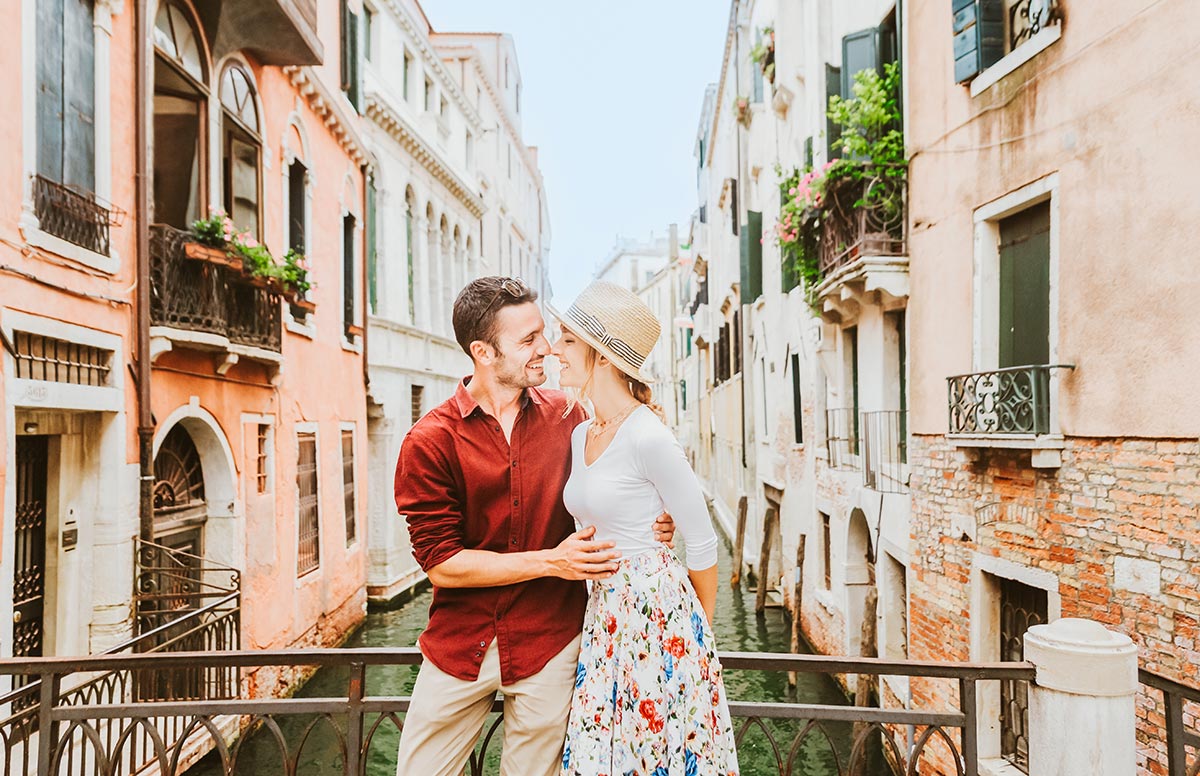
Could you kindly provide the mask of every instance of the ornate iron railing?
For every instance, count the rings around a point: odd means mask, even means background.
[[[135,594],[135,606],[137,614],[137,632],[141,634],[158,629],[204,607],[210,600],[223,599],[240,591],[240,571],[195,555],[146,540],[136,539],[137,575]],[[236,642],[230,645],[206,647],[200,649],[236,649]]]
[[[908,493],[907,474],[907,411],[891,410],[862,413],[861,420],[862,442],[862,469],[864,486],[885,493]]]
[[[41,230],[79,246],[106,256],[110,255],[110,226],[118,225],[123,214],[119,209],[101,202],[94,194],[77,191],[70,187],[35,174],[32,178],[32,195],[34,210]]]
[[[854,408],[826,409],[826,443],[830,467],[837,469],[855,469],[860,467],[859,451],[859,416]]]
[[[422,658],[417,648],[368,649],[98,656],[84,659],[0,660],[0,674],[39,675],[42,701],[37,710],[40,730],[49,731],[47,746],[36,748],[36,775],[66,773],[130,774],[143,764],[164,776],[178,776],[198,751],[211,751],[210,759],[221,774],[295,774],[315,753],[314,736],[326,736],[322,773],[366,774],[368,761],[395,757],[395,740],[410,698],[368,695],[369,667],[417,665]],[[756,776],[804,774],[804,757],[815,747],[829,747],[829,759],[840,776],[879,772],[889,766],[867,760],[882,755],[896,772],[915,775],[937,769],[962,776],[977,775],[976,687],[980,681],[1033,680],[1034,668],[1028,663],[959,664],[775,654],[727,653],[721,657],[726,670],[843,674],[908,676],[943,682],[956,703],[932,710],[790,703],[730,702],[740,753],[752,750],[770,765],[756,767]],[[346,675],[345,693],[334,697],[166,699],[152,702],[68,703],[58,688],[78,673],[137,674],[211,670],[222,666],[234,671],[307,667],[340,668]],[[240,716],[243,731],[261,725],[263,739],[278,758],[270,772],[247,763],[250,735],[230,743],[229,719]],[[482,776],[502,717],[493,719],[468,765],[472,776]],[[856,724],[849,748],[834,745],[828,726]],[[170,735],[160,730],[161,720],[176,720],[180,723]],[[127,744],[136,737],[151,747],[135,751]],[[83,760],[96,770],[79,770]],[[7,763],[13,750],[3,751]]]
[[[151,324],[221,335],[235,343],[277,352],[281,351],[282,333],[281,296],[271,289],[258,287],[239,271],[226,266],[188,258],[184,246],[193,240],[188,233],[158,223],[151,227]]]
[[[1184,685],[1141,668],[1139,672],[1139,680],[1143,686],[1143,692],[1152,700],[1161,695],[1162,705],[1155,714],[1139,715],[1141,725],[1153,725],[1156,719],[1163,719],[1162,725],[1151,738],[1165,742],[1166,776],[1197,776],[1200,772],[1200,726],[1197,722],[1200,717],[1200,689]]]
[[[1037,435],[1050,433],[1051,383],[1051,371],[1057,369],[1073,369],[1074,365],[1028,365],[948,377],[949,431],[953,434],[996,435]]]
[[[826,215],[821,227],[819,254],[819,267],[822,277],[826,277],[861,256],[903,256],[906,251],[906,178],[902,170],[880,167],[867,167],[861,179],[843,178],[831,183],[826,192]]]
[[[220,661],[217,652],[210,652],[210,662],[183,666],[171,674],[122,662],[134,653],[174,653],[203,649],[237,649],[240,638],[240,593],[233,592],[102,653],[115,661],[95,668],[55,673],[23,672],[34,681],[0,696],[0,709],[12,709],[11,715],[0,721],[0,775],[15,776],[49,773],[77,776],[136,773],[138,767],[152,760],[156,748],[175,745],[188,736],[185,717],[150,713],[143,724],[125,725],[99,719],[87,732],[65,731],[50,721],[51,709],[108,708],[143,701],[190,701],[238,698],[240,678],[237,667]],[[48,729],[61,745],[48,764],[41,761],[52,749],[40,746]],[[100,756],[99,751],[118,754],[125,767],[109,768],[110,755]],[[29,704],[17,711],[23,698],[32,698]],[[42,770],[53,762],[53,770]]]
[[[1013,50],[1040,32],[1046,27],[1057,22],[1060,19],[1058,5],[1054,0],[1019,0],[1008,7],[1006,25],[1008,40],[1008,52]]]

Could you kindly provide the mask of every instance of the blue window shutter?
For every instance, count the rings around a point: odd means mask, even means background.
[[[95,78],[94,49],[95,33],[91,0],[67,0],[64,4],[62,64],[63,80],[63,174],[61,182],[90,191],[95,189]]]
[[[63,0],[45,0],[36,5],[37,99],[37,172],[53,181],[62,182],[63,172],[63,81],[64,15]]]
[[[955,64],[955,79],[957,83],[967,82],[1004,56],[1004,41],[1002,0],[952,0],[953,22],[953,52]]]

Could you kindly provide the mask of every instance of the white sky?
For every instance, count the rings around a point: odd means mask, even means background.
[[[718,79],[730,4],[728,0],[446,0],[424,0],[423,7],[435,31],[507,32],[514,37],[523,85],[522,105],[524,142],[539,147],[539,161],[546,184],[551,222],[551,279],[558,304],[566,304],[586,285],[597,262],[609,252],[617,235],[639,238],[665,234],[670,223],[684,224],[696,206],[695,167],[692,151],[705,85]]]

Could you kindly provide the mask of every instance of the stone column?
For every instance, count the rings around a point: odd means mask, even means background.
[[[1086,619],[1062,618],[1050,624],[1031,627],[1024,636],[1024,657],[1036,667],[1036,680],[1030,685],[1029,708],[1029,776],[1126,776],[1135,772],[1135,696],[1138,689],[1137,649],[1128,636],[1107,629],[1099,623]]]

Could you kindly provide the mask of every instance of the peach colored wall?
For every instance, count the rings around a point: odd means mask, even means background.
[[[155,417],[162,419],[193,396],[220,422],[234,456],[246,522],[243,591],[243,645],[248,648],[280,647],[300,643],[321,645],[337,642],[362,618],[365,596],[367,438],[362,355],[342,347],[342,208],[354,212],[360,228],[364,218],[362,173],[321,120],[305,106],[299,112],[304,128],[306,161],[314,183],[307,234],[314,287],[309,297],[316,302],[314,338],[284,331],[282,381],[274,390],[261,366],[245,362],[235,365],[222,380],[213,373],[212,359],[172,353],[161,357],[154,375]],[[261,67],[250,59],[262,103],[266,163],[263,184],[264,238],[274,254],[284,253],[282,143],[299,96],[280,67]],[[320,535],[320,568],[297,579],[296,423],[317,423]],[[241,413],[259,413],[275,417],[275,486],[272,503],[262,504],[254,489],[254,439],[245,438]],[[340,438],[342,422],[355,423],[357,542],[346,548]],[[336,35],[323,34],[326,62],[337,63]],[[337,95],[336,69],[318,68],[330,92]],[[356,243],[356,267],[361,268],[363,243],[361,228]],[[359,268],[356,290],[361,298],[363,282]],[[329,27],[324,14],[321,21],[325,34]]]
[[[1125,0],[1098,6],[1067,3],[1061,39],[976,99],[952,80],[950,13],[942,3],[906,3],[907,139],[911,160],[910,209],[911,301],[909,307],[912,434],[945,433],[947,424],[945,376],[972,371],[973,210],[1033,181],[1057,172],[1060,223],[1057,326],[1059,362],[1078,365],[1059,391],[1062,432],[1068,435],[1190,437],[1200,436],[1200,407],[1193,388],[1200,380],[1200,278],[1193,253],[1200,203],[1193,190],[1200,171],[1200,149],[1195,130],[1200,117],[1200,92],[1188,67],[1193,40],[1180,32],[1200,25],[1200,3],[1168,0],[1139,15],[1144,3]]]

